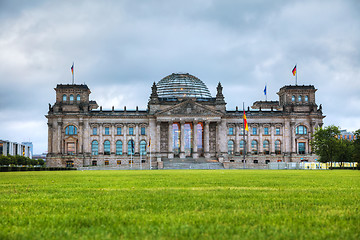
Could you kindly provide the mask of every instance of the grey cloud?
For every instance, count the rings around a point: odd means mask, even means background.
[[[151,84],[174,72],[189,72],[204,81],[215,96],[218,81],[223,83],[225,96],[229,110],[244,103],[251,106],[252,102],[260,99],[264,100],[263,89],[266,82],[268,87],[268,99],[277,100],[276,92],[284,85],[295,84],[290,70],[297,62],[299,84],[314,84],[318,89],[317,102],[323,104],[326,125],[333,123],[351,130],[360,128],[360,113],[355,109],[359,103],[358,93],[360,89],[358,78],[360,66],[360,6],[358,1],[312,1],[216,1],[200,0],[168,1],[164,0],[138,1],[4,1],[0,2],[0,84],[0,125],[13,129],[12,132],[1,130],[0,137],[12,137],[35,136],[34,142],[39,152],[46,151],[46,118],[47,104],[55,101],[54,87],[59,83],[71,83],[70,65],[75,61],[75,82],[88,84],[92,92],[91,98],[106,108],[139,107],[145,110],[150,91]],[[14,129],[10,113],[24,120],[24,126],[36,126],[38,132]],[[30,101],[33,107],[28,107]]]

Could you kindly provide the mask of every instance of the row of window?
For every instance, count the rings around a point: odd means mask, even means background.
[[[269,127],[265,127],[263,128],[264,132],[263,134],[266,135],[270,135]],[[228,134],[231,135],[235,135],[234,127],[230,127],[229,130]],[[257,135],[258,133],[258,129],[257,127],[253,127],[252,129],[252,133],[253,135]],[[278,127],[276,128],[275,129],[275,133],[276,135],[280,135],[281,133],[280,128]],[[243,135],[243,128],[241,128],[240,133],[240,135]]]
[[[307,130],[306,126],[301,125],[296,128],[296,134],[307,134]],[[264,127],[263,130],[264,130],[263,134],[266,135],[270,135],[270,132],[269,127]],[[235,127],[229,127],[228,135],[235,135],[234,128]],[[256,127],[252,127],[252,135],[258,135],[258,128]],[[280,135],[281,133],[280,128],[276,127],[278,128],[275,128],[275,135]],[[243,135],[243,131],[241,131],[240,135]]]
[[[258,142],[255,140],[254,139],[251,143],[251,153],[254,154],[258,154]],[[266,141],[263,141],[263,150],[264,154],[270,154],[270,143],[268,140],[264,140]],[[234,142],[233,140],[229,140],[228,143],[228,154],[233,155],[234,153]],[[275,153],[277,154],[281,154],[281,142],[278,140],[276,140],[275,143]],[[240,154],[244,154],[244,150],[246,154],[245,143],[247,143],[243,140],[241,140],[240,143]]]
[[[69,96],[69,101],[72,102],[74,101],[74,95],[72,94],[70,95]],[[62,98],[62,101],[65,102],[67,101],[67,96],[65,93]],[[76,101],[80,101],[81,98],[79,94],[76,96]]]
[[[255,164],[258,164],[259,162],[259,160],[253,160],[254,165]],[[265,160],[265,164],[269,164],[270,162],[270,160]],[[235,162],[235,160],[230,160],[230,162]],[[282,162],[282,160],[277,160],[277,162]],[[243,164],[244,160],[241,161]],[[247,162],[245,159],[245,163]]]
[[[110,129],[109,127],[105,127],[104,130],[104,135],[110,135]],[[116,130],[116,135],[122,135],[122,129],[121,127],[117,127]],[[128,135],[134,135],[134,129],[133,127],[129,127],[128,130]],[[141,127],[140,132],[141,135],[146,135],[146,129],[145,127]],[[92,135],[98,135],[98,128],[96,127],[94,127],[92,133]]]
[[[131,160],[126,160],[120,161],[122,160],[116,160],[116,164],[118,165],[129,163],[127,164],[131,164],[135,162]],[[73,161],[69,160],[71,161],[66,161],[66,167],[74,167],[74,161]],[[91,162],[92,166],[96,166],[98,165],[98,161],[94,160]],[[110,165],[110,161],[109,160],[105,160],[103,164],[107,166]],[[141,163],[146,163],[146,160],[142,160]]]
[[[251,153],[256,155],[257,153],[258,155],[258,142],[255,140],[254,139],[251,143]],[[266,141],[263,141],[263,153],[266,154],[270,154],[270,143],[268,140],[264,140]],[[297,150],[298,154],[305,154],[305,142],[299,142],[298,144],[298,148]],[[228,154],[233,155],[234,153],[234,142],[235,141],[231,140],[229,141],[228,142]],[[275,154],[281,154],[281,142],[278,140],[276,140],[275,143]],[[244,154],[244,150],[246,154],[245,143],[245,142],[246,141],[242,140],[240,142],[240,154]]]
[[[77,129],[75,126],[71,125],[70,125],[65,128],[65,134],[68,135],[77,135]],[[104,130],[104,135],[110,135],[110,129],[109,127],[105,127]],[[122,129],[121,127],[117,127],[116,132],[117,135],[122,135]],[[134,129],[133,127],[129,127],[128,135],[134,135]],[[98,131],[97,127],[94,127],[92,133],[92,135],[98,135]],[[146,135],[145,127],[141,127],[141,135]]]
[[[77,129],[75,126],[71,125],[65,128],[65,134],[68,135],[76,135],[77,133]],[[302,135],[307,134],[307,130],[306,126],[301,125],[296,128],[296,134],[298,134]],[[110,128],[105,126],[104,131],[104,135],[110,135]],[[128,131],[128,135],[134,135],[134,128],[129,126]],[[122,135],[122,128],[117,126],[116,130],[116,134],[118,135]],[[258,131],[257,127],[253,127],[252,130],[252,134],[254,135],[258,135]],[[93,127],[92,135],[98,135],[98,131],[97,127]],[[268,127],[264,127],[264,135],[269,135],[269,129]],[[234,128],[230,126],[229,131],[229,135],[234,135]],[[146,132],[145,127],[141,127],[141,135],[146,135]],[[280,128],[276,128],[276,132],[275,133],[276,135],[280,135]]]
[[[297,100],[298,98],[298,102],[302,102],[303,100],[303,96],[302,95],[298,95]],[[307,102],[309,101],[309,98],[307,94],[305,97],[304,95],[304,101]],[[296,100],[296,98],[294,94],[292,97],[292,102],[295,102]]]
[[[135,151],[134,149],[135,147],[135,143],[133,140],[129,140],[127,146],[127,154],[130,155],[134,155]],[[91,148],[92,155],[98,155],[99,153],[99,144],[97,140],[93,140],[95,141],[92,141]],[[120,140],[119,140],[115,142],[116,148],[116,155],[123,155],[123,142]],[[105,140],[103,144],[104,146],[104,155],[110,155],[111,153],[111,144],[109,140]],[[145,140],[141,140],[139,144],[140,144],[140,155],[146,156],[144,155],[148,154],[146,153],[146,149],[147,145]]]

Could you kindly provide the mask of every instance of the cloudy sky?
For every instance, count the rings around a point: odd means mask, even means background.
[[[276,92],[283,86],[296,83],[291,71],[296,63],[298,67],[298,84],[313,85],[317,88],[317,103],[322,104],[326,125],[333,124],[352,131],[360,128],[360,1],[302,0],[283,1],[239,0],[183,0],[177,1],[161,0],[73,1],[0,0],[0,138],[18,142],[31,140],[34,144],[34,153],[47,152],[47,122],[45,117],[49,103],[55,103],[55,88],[57,83],[71,83],[71,64],[75,61],[75,83],[87,83],[92,92],[91,98],[104,108],[126,109],[146,109],[152,83],[174,72],[187,72],[200,78],[209,88],[212,94],[216,95],[216,86],[219,81],[223,84],[227,108],[231,110],[245,102],[245,106],[251,106],[254,101],[265,100],[263,89],[267,82],[268,100],[278,100]]]

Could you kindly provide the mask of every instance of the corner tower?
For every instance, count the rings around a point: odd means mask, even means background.
[[[89,101],[89,96],[91,92],[87,85],[83,84],[58,84],[54,90],[56,91],[56,101],[53,107],[48,109],[56,113],[59,112],[87,112],[98,107],[95,101]]]
[[[317,110],[317,105],[315,99],[315,92],[318,90],[312,85],[288,85],[281,88],[277,94],[279,95],[279,106],[283,107],[283,111],[288,112],[311,112]]]

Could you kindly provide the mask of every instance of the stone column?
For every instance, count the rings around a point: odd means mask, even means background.
[[[171,121],[169,121],[168,138],[168,158],[174,158],[173,141],[173,122]]]
[[[270,145],[270,153],[273,154],[275,153],[275,139],[274,135],[275,133],[275,129],[274,125],[271,125],[270,129],[271,133],[271,137],[270,140],[271,138]]]
[[[52,153],[53,152],[52,147],[53,138],[52,129],[53,127],[51,123],[48,123],[48,153]],[[5,145],[3,148],[4,156],[8,155],[5,153],[6,149]]]
[[[116,153],[116,149],[115,134],[115,128],[114,124],[111,124],[111,130],[110,128],[111,134],[111,141],[110,150],[111,154],[115,154]]]
[[[57,137],[58,147],[58,153],[61,154],[62,152],[62,122],[58,122],[61,121],[61,118],[60,121],[59,119],[57,123],[58,127]]]
[[[83,140],[84,124],[82,120],[82,118],[79,123],[78,140],[78,145],[76,151],[77,154],[82,154],[83,152]]]
[[[285,119],[285,123],[283,128],[282,131],[284,138],[283,137],[284,141],[283,142],[284,148],[283,148],[286,154],[290,154],[291,152],[291,142],[292,135],[291,131],[292,131],[290,126],[290,122],[286,120]]]
[[[99,126],[99,141],[98,145],[99,151],[99,155],[102,154],[102,156],[104,152],[103,137],[103,126],[101,123]]]
[[[86,119],[84,120],[83,135],[82,133],[83,141],[83,153],[88,153],[92,152],[90,150],[91,146],[89,145],[91,145],[89,141],[90,141],[90,135],[91,135],[89,131],[89,129],[92,130],[89,127],[89,123],[88,119]]]
[[[240,140],[239,138],[241,133],[240,132],[240,126],[241,125],[237,124],[235,126],[235,142],[234,151],[235,155],[240,153]]]
[[[197,127],[198,121],[196,120],[194,121],[193,122],[193,152],[192,157],[194,158],[198,158],[198,154],[197,139],[198,138]]]
[[[205,121],[204,132],[204,154],[205,158],[210,158],[209,145],[209,121]]]
[[[123,155],[127,155],[128,154],[127,147],[128,146],[127,143],[127,126],[128,125],[124,124],[122,129],[123,133],[122,131],[123,135]]]
[[[217,150],[217,154],[223,154],[221,155],[227,154],[227,128],[226,126],[227,124],[225,119],[221,119],[223,120],[217,122],[216,128],[216,132],[217,136],[216,135],[217,144],[216,142]]]
[[[156,124],[156,152],[159,156],[160,154],[160,137],[161,139],[160,134],[160,128],[161,122],[157,121]]]
[[[291,138],[291,152],[294,154],[298,153],[296,151],[296,141],[295,136],[296,136],[294,127],[294,123],[292,123],[290,124]]]
[[[180,158],[185,158],[185,141],[184,137],[185,139],[184,128],[184,123],[185,123],[184,121],[180,121],[180,130],[181,128],[180,133]]]
[[[261,154],[264,152],[263,147],[263,125],[261,124],[259,124],[259,130],[258,128],[259,132],[259,144],[258,149],[259,153],[258,154],[262,153]]]
[[[140,146],[139,141],[139,126],[140,125],[136,124],[135,129],[135,134],[134,147],[134,151],[136,152],[140,152],[139,149],[139,144]]]

